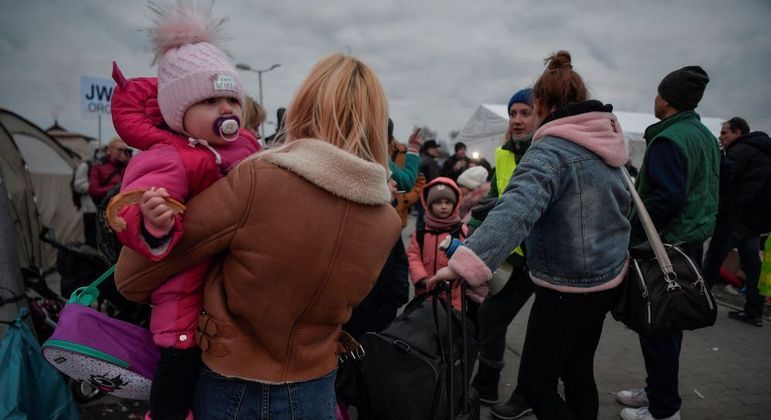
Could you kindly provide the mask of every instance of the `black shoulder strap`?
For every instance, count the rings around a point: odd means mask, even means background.
[[[466,238],[466,231],[465,226],[461,223],[459,223],[445,230],[431,230],[431,233],[437,234],[437,235],[442,233],[447,232],[454,238],[462,240]],[[422,254],[424,242],[424,237],[426,233],[426,228],[418,229],[415,232],[417,242]]]
[[[451,227],[450,234],[453,238],[458,239],[460,240],[465,239],[465,233],[463,229],[463,223],[459,223]]]
[[[417,229],[415,232],[417,242],[419,246],[419,248],[422,254],[424,243],[424,238],[426,231],[425,229]]]

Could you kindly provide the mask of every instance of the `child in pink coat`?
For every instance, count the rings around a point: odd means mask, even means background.
[[[155,42],[158,78],[141,78],[126,80],[114,64],[113,76],[117,83],[112,100],[112,114],[116,130],[126,143],[143,151],[134,158],[126,169],[120,194],[110,203],[118,206],[116,234],[123,244],[155,261],[165,258],[183,234],[183,216],[169,199],[184,203],[230,171],[244,158],[261,150],[258,141],[240,125],[244,94],[238,75],[226,56],[215,44],[220,21],[213,21],[207,12],[178,3],[167,9],[158,8],[156,26],[150,30]],[[151,388],[150,415],[157,419],[189,417],[200,363],[200,351],[196,344],[196,327],[202,306],[203,280],[211,264],[207,260],[175,276],[153,292],[150,329],[162,357]],[[141,198],[132,200],[122,206],[127,197],[141,194]]]
[[[449,178],[439,177],[433,180],[424,187],[421,198],[422,204],[425,210],[424,217],[424,227],[413,234],[407,252],[410,277],[414,285],[416,295],[427,292],[426,285],[426,280],[434,275],[441,268],[447,266],[448,258],[438,246],[448,235],[462,240],[466,238],[466,229],[461,222],[458,203],[461,199],[461,192],[456,183]],[[455,282],[452,296],[453,306],[460,311],[461,301],[459,283]]]

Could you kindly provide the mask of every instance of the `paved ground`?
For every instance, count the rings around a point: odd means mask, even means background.
[[[148,409],[146,402],[122,400],[108,396],[87,404],[80,407],[81,420],[107,420],[130,419],[144,419],[144,416]]]
[[[685,333],[681,355],[679,391],[683,400],[681,415],[685,420],[738,419],[771,419],[771,304],[765,306],[766,324],[761,329],[726,318],[728,310],[741,309],[745,297],[727,294],[721,285],[714,288],[714,293],[720,304],[718,318],[715,327]],[[645,378],[644,363],[636,334],[608,315],[595,359],[595,371],[600,400],[599,419],[618,419],[622,406],[616,403],[614,394],[617,390],[643,387]],[[501,398],[507,398],[514,389],[529,311],[532,301],[532,297],[508,329],[505,365],[499,391]],[[402,231],[405,244],[409,243],[409,232],[414,231],[414,217],[410,217],[410,225]],[[732,270],[737,263],[732,253],[726,264]],[[483,407],[481,419],[491,418],[488,408]]]
[[[728,308],[721,304],[717,323],[714,327],[686,333],[681,354],[680,390],[683,401],[682,418],[690,420],[731,419],[764,420],[771,417],[771,318],[762,329],[727,319]],[[595,370],[600,399],[599,419],[617,419],[622,406],[615,402],[614,393],[621,389],[643,386],[645,375],[644,366],[636,334],[608,316],[597,353]],[[500,386],[501,397],[507,397],[516,385],[516,377],[531,300],[510,326],[507,338],[506,364]],[[82,408],[83,419],[140,418],[146,406],[132,402],[119,402],[110,396]],[[482,408],[482,419],[491,418],[487,408]]]
[[[767,319],[766,325],[762,328],[747,325],[727,318],[728,307],[720,304],[718,320],[714,327],[685,333],[681,355],[680,382],[679,388],[683,402],[681,413],[683,419],[771,419],[771,320]],[[600,419],[617,419],[622,406],[615,402],[614,393],[619,390],[643,386],[645,375],[644,365],[636,334],[608,316],[595,360],[595,371],[600,397]],[[507,341],[506,364],[500,388],[501,397],[508,397],[516,384],[516,377],[531,300],[508,329]],[[488,409],[484,409],[482,418],[489,418]]]

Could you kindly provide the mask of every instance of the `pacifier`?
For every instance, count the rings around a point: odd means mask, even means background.
[[[237,139],[240,127],[240,119],[234,115],[230,115],[228,116],[220,116],[214,121],[213,128],[214,133],[227,141],[231,142]]]

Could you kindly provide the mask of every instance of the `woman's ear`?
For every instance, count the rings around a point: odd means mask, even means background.
[[[542,101],[537,98],[534,98],[533,107],[534,116],[533,121],[533,125],[534,129],[540,127],[541,123],[544,119],[550,112],[546,107],[546,106]]]
[[[538,119],[539,121],[546,117],[549,113],[545,105],[540,99],[536,98],[534,98],[533,108],[535,115]]]

